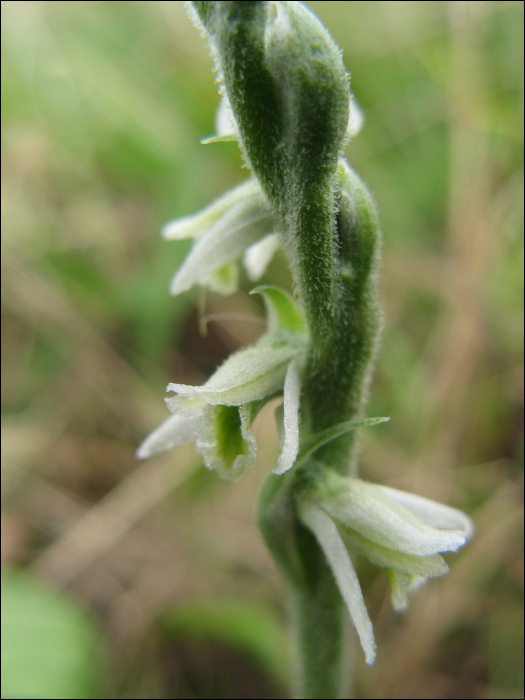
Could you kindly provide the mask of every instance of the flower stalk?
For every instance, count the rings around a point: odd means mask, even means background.
[[[266,285],[252,291],[263,295],[268,317],[267,331],[255,345],[233,354],[201,388],[169,383],[167,405],[174,414],[144,441],[136,455],[143,459],[193,438],[206,466],[224,478],[236,479],[254,463],[257,445],[250,426],[258,411],[272,398],[283,395],[283,404],[275,413],[282,451],[262,490],[257,514],[262,535],[288,585],[297,647],[299,694],[306,698],[333,698],[341,696],[345,683],[344,606],[351,615],[368,664],[373,664],[376,652],[373,630],[349,553],[353,551],[385,569],[391,582],[393,607],[406,609],[409,593],[428,578],[443,575],[448,569],[440,553],[458,550],[472,533],[471,521],[460,512],[424,499],[358,479],[354,438],[357,428],[389,420],[362,416],[382,320],[376,296],[380,232],[376,208],[365,186],[342,157],[348,134],[360,117],[351,116],[349,80],[338,49],[317,19],[299,2],[194,2],[187,5],[191,16],[206,36],[215,61],[222,98],[217,120],[218,136],[205,142],[236,139],[253,177],[198,214],[169,224],[162,230],[165,238],[195,238],[194,247],[171,283],[174,295],[200,284],[230,294],[237,286],[236,260],[242,258],[250,279],[259,279],[278,245],[285,247],[294,280],[294,295]]]

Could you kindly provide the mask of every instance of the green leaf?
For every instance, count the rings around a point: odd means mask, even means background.
[[[249,294],[260,294],[264,300],[266,308],[268,320],[268,332],[271,333],[281,330],[289,330],[298,333],[305,333],[307,330],[305,319],[292,297],[285,291],[273,285],[262,285],[253,289]]]
[[[318,433],[308,440],[304,442],[299,452],[298,463],[303,461],[321,447],[332,440],[358,428],[375,425],[389,421],[390,417],[375,417],[366,419],[347,421],[343,422]]]
[[[93,618],[68,596],[56,591],[23,573],[11,570],[2,572],[1,588],[2,596],[1,611],[2,661],[1,698],[97,698],[103,672],[101,649],[101,633]]]

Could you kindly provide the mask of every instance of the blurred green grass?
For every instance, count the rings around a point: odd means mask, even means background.
[[[113,649],[106,692],[116,697],[205,697],[191,678],[208,676],[207,697],[262,697],[270,690],[246,683],[241,661],[215,661],[213,648],[161,653],[154,621],[167,605],[198,599],[235,599],[260,605],[286,620],[283,588],[252,522],[257,492],[278,450],[270,411],[257,420],[258,467],[232,487],[204,471],[191,445],[138,467],[133,456],[138,442],[166,415],[162,400],[168,380],[199,384],[231,350],[253,341],[261,331],[260,311],[245,279],[241,292],[231,298],[168,295],[169,280],[186,253],[187,243],[162,242],[157,232],[166,220],[194,212],[246,176],[236,144],[200,145],[200,139],[213,133],[217,94],[207,49],[178,2],[7,2],[2,3],[2,408],[3,559],[68,588],[90,606],[102,620]],[[379,644],[379,662],[368,670],[356,650],[355,697],[523,697],[523,6],[520,2],[308,2],[341,47],[354,93],[366,116],[363,131],[348,145],[347,158],[368,184],[379,205],[384,236],[381,290],[385,327],[368,415],[391,415],[391,423],[362,432],[362,476],[413,491],[467,510],[477,523],[477,539],[450,563],[452,574],[421,591],[408,615],[400,619],[390,610],[385,576],[363,562],[358,563]],[[268,269],[267,282],[291,285],[283,255]],[[206,313],[232,314],[209,324],[206,338],[197,330],[204,303]],[[231,680],[212,680],[221,664],[231,669]]]

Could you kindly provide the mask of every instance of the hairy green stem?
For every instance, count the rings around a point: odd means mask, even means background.
[[[322,552],[314,540],[309,548],[311,561],[315,566],[315,577],[308,588],[294,589],[290,597],[292,604],[292,618],[296,638],[299,698],[340,698],[344,692],[348,665],[344,663],[344,627],[345,615],[344,606],[332,573]],[[309,538],[314,539],[307,531]]]
[[[346,667],[344,660],[344,619],[343,602],[324,554],[313,536],[299,521],[296,515],[294,494],[303,489],[304,483],[309,481],[309,466],[283,477],[271,476],[266,481],[260,498],[258,512],[259,527],[286,581],[290,599],[297,660],[297,686],[298,696],[304,698],[339,698],[343,694]]]
[[[366,188],[341,155],[349,128],[349,82],[340,53],[321,24],[300,2],[256,2],[244,1],[194,2],[190,13],[208,37],[223,96],[218,118],[218,136],[207,141],[236,138],[254,176],[196,215],[170,223],[163,231],[166,238],[199,237],[187,259],[171,283],[172,293],[179,293],[198,283],[228,294],[236,287],[235,259],[245,250],[243,261],[250,278],[259,278],[278,242],[284,244],[292,270],[295,299],[286,291],[265,283],[251,292],[262,295],[267,311],[267,330],[254,345],[232,354],[202,386],[169,383],[167,403],[174,415],[164,421],[140,446],[136,455],[142,460],[193,438],[206,466],[227,480],[236,480],[255,461],[257,446],[251,423],[262,406],[278,395],[284,402],[274,411],[282,450],[261,492],[258,511],[259,528],[288,588],[296,646],[298,694],[305,698],[338,698],[344,693],[346,677],[344,634],[345,607],[354,625],[368,665],[376,659],[374,632],[349,549],[385,569],[391,582],[393,607],[398,611],[407,607],[409,593],[425,579],[443,575],[448,568],[440,553],[458,550],[474,532],[472,522],[462,512],[417,496],[356,478],[355,429],[388,421],[387,417],[364,418],[363,414],[381,321],[376,292],[380,235],[376,208]]]
[[[311,342],[304,399],[311,417],[313,432],[318,432],[339,422],[359,418],[367,400],[367,389],[381,322],[377,299],[377,270],[380,236],[377,214],[369,193],[356,174],[346,166],[341,166],[342,187],[336,224],[339,258],[339,278],[342,290],[341,298],[329,330],[321,343]],[[317,458],[341,472],[356,476],[356,466],[351,454],[356,432],[350,432],[325,446],[316,454]]]
[[[379,233],[376,211],[365,187],[341,159],[346,139],[349,109],[349,81],[338,50],[320,23],[299,3],[242,2],[193,2],[194,6],[207,33],[223,87],[234,114],[243,151],[279,221],[290,262],[296,290],[307,320],[310,340],[301,398],[302,438],[360,416],[366,397],[366,388],[380,324],[375,288]],[[352,457],[354,432],[350,432],[318,449],[315,462],[308,461],[284,476],[270,476],[262,492],[259,507],[259,523],[265,540],[289,586],[296,632],[301,696],[307,698],[337,698],[343,692],[343,602],[327,561],[315,538],[300,522],[296,512],[297,499],[315,471],[327,466],[344,474],[356,471]]]

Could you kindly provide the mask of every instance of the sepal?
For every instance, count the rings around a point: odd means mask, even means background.
[[[300,381],[295,360],[288,365],[284,386],[284,393],[282,417],[283,424],[282,437],[282,450],[276,466],[271,472],[277,475],[281,475],[290,469],[295,463],[299,448],[299,419],[300,389],[301,391]]]
[[[221,213],[196,243],[173,279],[171,285],[171,293],[175,295],[188,290],[195,284],[205,285],[211,279],[213,285],[213,278],[228,264],[241,257],[247,247],[276,230],[276,221],[262,193],[254,181],[250,180],[242,191],[245,196],[241,199],[237,198],[240,188],[236,188],[237,192],[234,203],[225,210],[221,207]],[[208,215],[204,219],[209,222],[212,216]],[[197,224],[193,223],[193,230],[197,230]]]
[[[325,512],[310,502],[306,501],[299,501],[298,514],[303,524],[310,529],[315,536],[324,552],[338,585],[340,592],[355,626],[365,655],[366,664],[370,665],[374,663],[376,655],[376,647],[372,625],[365,604],[357,576],[345,546],[333,521]]]
[[[322,477],[317,479],[313,495],[317,503],[333,518],[367,540],[382,547],[406,554],[422,557],[440,552],[456,551],[466,543],[465,532],[459,529],[449,530],[436,528],[427,524],[384,492],[380,487],[359,479],[341,476],[331,470],[325,470]]]
[[[243,264],[246,270],[248,278],[252,281],[257,281],[262,277],[273,257],[280,245],[280,237],[277,233],[273,233],[266,236],[257,242],[247,248],[243,256]]]
[[[202,387],[170,383],[167,390],[176,392],[178,396],[166,399],[167,406],[174,412],[178,412],[181,405],[180,398],[187,407],[189,401],[201,400],[211,405],[220,405],[237,406],[261,399],[275,392],[283,387],[288,363],[300,354],[300,347],[291,343],[284,343],[274,346],[268,342],[261,342],[256,345],[239,351],[228,358]]]
[[[251,178],[224,194],[202,210],[192,215],[176,219],[165,224],[161,230],[162,237],[167,240],[179,240],[189,238],[198,239],[203,235],[224,215],[233,207],[258,193],[260,189],[255,179]]]
[[[179,415],[173,415],[168,418],[143,441],[136,452],[137,459],[143,460],[168,450],[184,442],[195,439],[195,431],[200,420],[198,415],[191,417]]]

